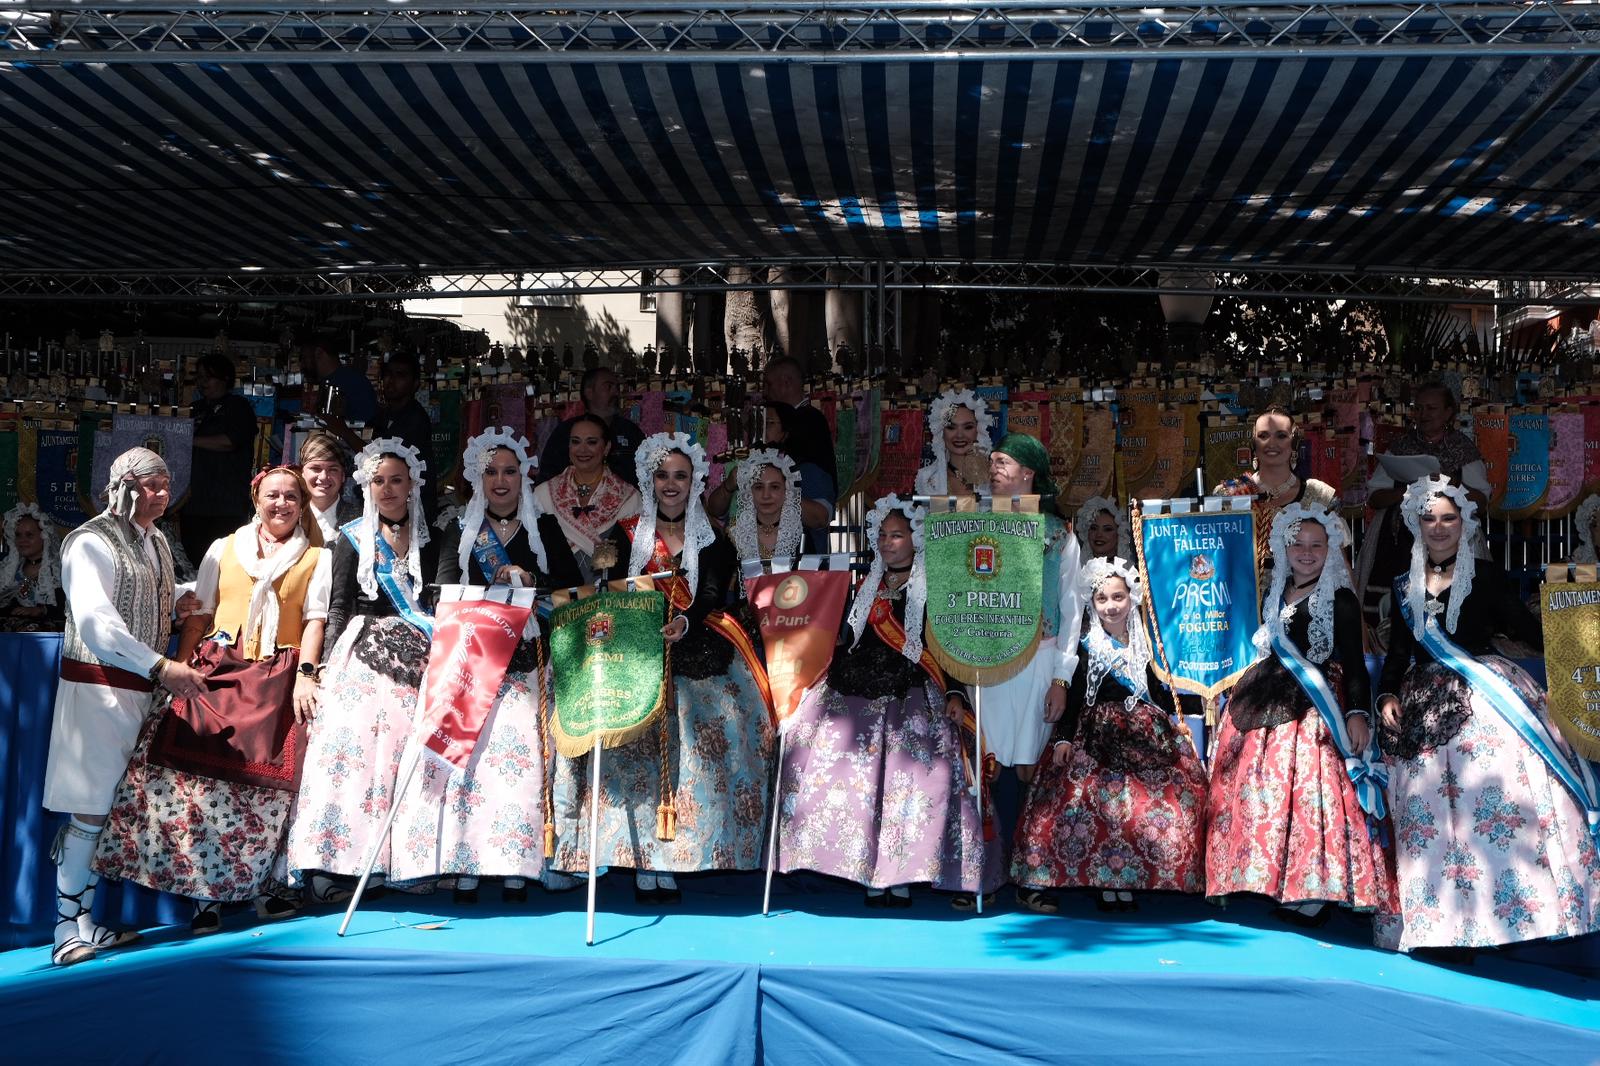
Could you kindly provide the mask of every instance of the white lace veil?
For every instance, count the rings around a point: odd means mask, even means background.
[[[1147,675],[1151,659],[1151,647],[1144,627],[1140,608],[1144,599],[1144,589],[1136,566],[1124,557],[1112,559],[1093,558],[1079,570],[1079,584],[1085,606],[1087,627],[1085,638],[1088,654],[1085,706],[1093,706],[1103,679],[1114,671],[1121,673],[1135,688],[1130,699],[1148,699]],[[1113,577],[1121,578],[1128,587],[1131,606],[1128,618],[1128,642],[1120,647],[1105,630],[1093,605],[1093,596],[1100,586]]]
[[[412,480],[407,509],[411,532],[408,552],[400,568],[410,574],[413,589],[420,589],[429,578],[422,571],[420,551],[430,538],[421,498],[427,466],[417,450],[396,437],[374,439],[357,455],[353,477],[362,490],[363,512],[357,536],[358,556],[357,578],[359,587],[368,599],[377,599],[378,587],[375,571],[376,544],[379,517],[377,505],[369,486],[385,454],[397,457],[406,464]]]
[[[800,552],[802,537],[800,475],[792,459],[777,449],[754,449],[738,467],[735,488],[737,514],[728,531],[741,563],[761,558],[753,494],[753,486],[761,471],[768,466],[775,467],[784,480],[786,488],[773,558],[785,558]],[[743,581],[738,583],[742,596]]]
[[[1333,613],[1335,592],[1340,588],[1351,588],[1349,574],[1340,554],[1345,541],[1344,523],[1338,515],[1320,506],[1293,503],[1280,510],[1273,520],[1269,536],[1273,570],[1268,592],[1262,606],[1262,623],[1252,640],[1260,655],[1271,654],[1272,635],[1284,636],[1289,619],[1300,604],[1284,606],[1284,595],[1290,575],[1289,546],[1305,521],[1315,521],[1325,529],[1328,547],[1326,560],[1311,595],[1302,601],[1310,612],[1307,658],[1314,663],[1324,663],[1332,653],[1334,632]]]
[[[977,433],[973,448],[991,452],[993,445],[990,431],[994,421],[984,400],[969,389],[958,390],[945,390],[930,406],[927,423],[933,451],[933,462],[919,472],[917,490],[928,495],[938,496],[948,494],[948,461],[943,432],[950,420],[955,407],[964,406],[973,412],[977,427]]]
[[[853,645],[859,642],[866,626],[870,612],[881,587],[885,568],[877,547],[881,525],[891,511],[897,511],[906,518],[910,525],[914,547],[914,559],[909,579],[904,587],[907,599],[905,623],[906,641],[902,655],[912,662],[919,662],[923,651],[922,633],[926,606],[926,578],[922,516],[910,501],[892,494],[878,500],[866,518],[866,537],[874,557],[868,574],[853,600],[848,616],[848,623],[854,636]]]
[[[1102,510],[1112,515],[1117,528],[1116,557],[1124,559],[1134,558],[1131,543],[1131,531],[1126,507],[1121,507],[1111,498],[1096,496],[1089,499],[1078,511],[1074,527],[1080,544],[1084,551],[1088,552],[1087,528]]]
[[[1414,481],[1408,488],[1401,504],[1404,520],[1414,539],[1407,594],[1414,637],[1421,639],[1425,624],[1425,612],[1427,551],[1421,532],[1421,514],[1435,498],[1442,496],[1450,499],[1460,511],[1462,533],[1455,562],[1449,602],[1444,623],[1447,632],[1454,633],[1462,604],[1470,594],[1475,574],[1475,548],[1479,533],[1476,518],[1477,507],[1465,490],[1441,475]]]
[[[35,594],[38,604],[57,604],[57,593],[61,586],[59,551],[54,525],[36,503],[19,503],[4,514],[4,534],[7,553],[0,567],[0,588],[11,588],[20,584],[23,560],[15,545],[16,530],[19,520],[25,517],[33,518],[39,526],[42,544],[41,562],[35,585]]]
[[[474,542],[487,514],[487,497],[482,488],[482,476],[495,452],[502,448],[510,450],[516,458],[522,478],[517,515],[541,571],[548,573],[549,567],[544,546],[537,527],[539,514],[529,476],[535,465],[528,442],[508,427],[498,427],[480,433],[469,440],[464,451],[462,471],[472,480],[472,494],[460,516],[461,535],[459,549],[459,562],[463,576],[472,573],[469,563]]]
[[[646,438],[637,450],[635,464],[641,499],[639,520],[634,532],[628,571],[629,577],[646,574],[653,553],[656,534],[657,508],[653,477],[656,470],[671,452],[679,452],[690,460],[692,469],[690,496],[686,507],[682,565],[691,596],[698,594],[698,557],[701,550],[713,543],[716,536],[704,509],[703,494],[709,468],[703,449],[684,433],[657,433]]]

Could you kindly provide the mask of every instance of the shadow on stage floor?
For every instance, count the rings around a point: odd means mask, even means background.
[[[488,883],[478,905],[456,905],[448,892],[417,896],[392,892],[358,913],[345,939],[331,910],[263,926],[248,911],[227,914],[221,934],[196,941],[182,928],[151,930],[141,944],[64,971],[53,970],[42,946],[0,954],[0,1017],[28,1020],[8,1028],[8,1061],[296,1062],[346,1061],[737,1063],[989,1062],[1346,1061],[1381,1048],[1386,1060],[1593,1062],[1600,1058],[1600,981],[1491,955],[1471,967],[1443,967],[1373,949],[1361,920],[1341,915],[1312,933],[1279,926],[1263,901],[1237,902],[1224,911],[1192,898],[1145,896],[1139,913],[1101,914],[1084,895],[1065,894],[1057,917],[1020,912],[1008,889],[981,918],[954,912],[946,896],[921,890],[907,911],[867,910],[859,891],[809,875],[777,880],[771,916],[761,917],[759,876],[683,877],[684,904],[664,909],[634,903],[630,878],[613,876],[601,884],[596,945],[584,946],[583,890],[551,895],[533,887],[527,904],[504,904]]]

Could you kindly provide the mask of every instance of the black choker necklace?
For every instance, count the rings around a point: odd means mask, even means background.
[[[913,563],[898,567],[890,566],[886,566],[887,573],[895,574],[908,573],[913,567]]]
[[[493,520],[499,523],[509,523],[517,517],[516,512],[503,516],[497,514],[489,510],[488,514]]]
[[[392,520],[387,517],[380,514],[379,517],[380,521],[389,529],[392,534],[397,534],[403,530],[408,526],[410,519],[409,510],[403,517],[397,520]]]
[[[1293,586],[1295,590],[1302,590],[1313,587],[1320,579],[1320,575],[1314,578],[1303,584],[1297,583]]]
[[[673,524],[673,525],[683,523],[686,512],[675,518],[670,518],[664,515],[658,508],[656,515],[658,523]]]
[[[1450,568],[1454,566],[1459,553],[1455,553],[1446,559],[1436,563],[1431,561],[1428,564],[1429,569],[1436,574],[1441,574]]]

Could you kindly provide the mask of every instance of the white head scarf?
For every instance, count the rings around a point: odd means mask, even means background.
[[[353,477],[363,491],[363,513],[358,531],[358,585],[369,599],[377,599],[378,589],[375,571],[376,545],[379,518],[377,506],[369,487],[385,454],[397,457],[406,464],[412,480],[411,494],[407,505],[411,528],[409,551],[400,568],[410,574],[414,588],[419,588],[427,581],[422,571],[420,550],[430,539],[422,504],[421,492],[425,481],[426,464],[416,449],[396,437],[374,439],[357,455]]]
[[[684,517],[685,529],[681,561],[691,597],[698,594],[698,556],[700,551],[714,542],[715,534],[704,509],[703,493],[708,473],[708,465],[703,449],[684,433],[656,433],[646,438],[637,450],[635,464],[641,497],[640,517],[634,532],[628,572],[629,576],[640,576],[647,572],[655,544],[657,511],[653,474],[670,453],[678,452],[690,459],[692,470],[690,494]]]
[[[892,511],[897,511],[909,521],[914,547],[912,570],[904,587],[907,599],[905,618],[906,643],[902,651],[905,658],[914,663],[920,661],[923,649],[922,635],[926,602],[926,574],[924,551],[923,521],[920,513],[910,501],[893,494],[878,500],[866,518],[866,536],[874,558],[867,576],[856,594],[848,615],[848,622],[854,635],[853,644],[859,643],[881,586],[885,569],[884,562],[878,552],[878,537],[883,522]]]
[[[36,504],[19,503],[4,514],[4,535],[7,552],[4,562],[0,567],[0,589],[10,589],[20,584],[24,561],[16,547],[15,540],[17,523],[24,517],[33,518],[40,527],[42,550],[40,566],[35,584],[35,603],[55,605],[61,584],[59,551],[53,524]]]
[[[927,476],[919,478],[918,490],[934,496],[948,494],[948,460],[943,432],[950,421],[955,407],[964,406],[973,412],[976,421],[977,433],[973,448],[991,452],[993,445],[990,432],[993,422],[985,401],[969,389],[957,390],[945,390],[930,406],[927,423],[930,434],[934,460],[923,472]],[[986,491],[986,486],[979,486],[979,491]]]
[[[169,467],[158,453],[143,447],[135,447],[124,452],[115,459],[111,466],[106,490],[107,512],[132,521],[138,493],[137,478],[155,475],[170,475]]]
[[[517,459],[522,482],[517,511],[517,515],[541,571],[548,573],[549,568],[545,550],[538,528],[539,513],[529,478],[534,466],[529,443],[508,427],[498,427],[480,433],[469,440],[464,451],[462,470],[473,479],[471,496],[461,514],[460,525],[462,532],[459,548],[459,562],[463,575],[471,574],[470,563],[474,541],[487,515],[487,497],[482,487],[482,477],[496,451],[502,448],[510,450]]]
[[[1102,510],[1113,517],[1117,530],[1116,558],[1132,559],[1131,533],[1126,508],[1118,506],[1114,500],[1106,497],[1092,497],[1078,510],[1075,530],[1082,548],[1088,552],[1087,528]]]
[[[1147,675],[1151,659],[1151,648],[1142,620],[1140,608],[1144,599],[1144,590],[1137,567],[1121,556],[1113,559],[1093,558],[1079,570],[1079,584],[1086,610],[1087,629],[1085,640],[1089,655],[1085,704],[1093,706],[1101,683],[1111,672],[1116,671],[1135,687],[1128,700],[1148,699]],[[1110,578],[1121,578],[1127,586],[1131,605],[1127,621],[1128,640],[1125,646],[1118,646],[1105,630],[1093,605],[1094,593]]]
[[[1596,516],[1600,513],[1600,492],[1588,497],[1578,508],[1574,518],[1575,530],[1579,543],[1572,556],[1574,562],[1585,563],[1595,563],[1597,559],[1596,545],[1594,540],[1593,527]]]
[[[232,537],[235,560],[253,582],[245,622],[235,644],[246,654],[271,654],[277,650],[276,640],[280,617],[280,598],[275,585],[303,556],[310,544],[305,527],[304,511],[311,508],[310,500],[302,500],[303,518],[297,522],[290,538],[271,556],[262,559],[258,553],[258,532],[262,523],[259,512]],[[275,468],[264,473],[261,478],[283,472],[285,468]]]
[[[760,554],[756,515],[753,500],[753,486],[761,472],[767,465],[776,468],[784,480],[786,489],[774,551],[774,558],[790,556],[800,551],[802,539],[800,475],[792,459],[777,449],[765,448],[753,450],[738,468],[736,483],[737,515],[728,531],[741,561],[759,559]]]
[[[1337,515],[1320,506],[1294,503],[1284,507],[1274,518],[1268,538],[1274,565],[1270,585],[1262,607],[1262,623],[1252,640],[1260,654],[1271,654],[1271,636],[1285,636],[1288,621],[1300,604],[1284,605],[1284,595],[1290,575],[1289,546],[1305,521],[1315,521],[1326,530],[1328,552],[1325,562],[1311,595],[1302,601],[1310,612],[1308,659],[1320,665],[1332,654],[1334,633],[1333,612],[1335,594],[1338,589],[1351,587],[1349,572],[1339,554],[1346,541],[1344,523]]]
[[[1464,489],[1441,475],[1415,480],[1408,488],[1401,504],[1404,521],[1414,538],[1407,594],[1407,600],[1411,613],[1413,635],[1420,640],[1425,626],[1425,612],[1427,551],[1421,534],[1420,515],[1436,497],[1448,497],[1460,511],[1462,534],[1458,547],[1445,624],[1446,631],[1454,634],[1462,604],[1470,594],[1475,573],[1475,547],[1478,536],[1475,504]]]

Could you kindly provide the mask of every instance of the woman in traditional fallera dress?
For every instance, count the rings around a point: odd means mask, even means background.
[[[1132,559],[1133,553],[1127,508],[1119,506],[1108,497],[1091,497],[1078,511],[1075,527],[1085,559]]]
[[[987,492],[986,466],[992,445],[990,434],[993,421],[985,402],[969,389],[944,391],[929,407],[928,426],[933,454],[932,462],[919,469],[915,477],[915,489],[918,495],[971,497]]]
[[[337,903],[349,891],[323,875],[359,876],[370,846],[378,836],[395,793],[402,752],[411,735],[422,674],[427,661],[433,623],[417,600],[436,567],[437,546],[430,541],[420,494],[426,467],[417,451],[394,437],[372,441],[357,457],[355,477],[365,492],[362,517],[343,526],[333,552],[333,573],[320,710],[309,732],[303,775],[291,825],[288,862],[292,879],[307,878],[313,900]],[[392,842],[378,851],[374,874],[384,874],[389,867]]]
[[[1462,488],[1440,477],[1413,481],[1400,506],[1414,539],[1409,573],[1396,580],[1391,602],[1390,641],[1378,704],[1389,762],[1400,898],[1374,923],[1377,943],[1403,951],[1426,949],[1453,959],[1484,947],[1542,938],[1576,936],[1600,929],[1600,858],[1593,833],[1600,820],[1592,766],[1575,756],[1548,719],[1545,692],[1515,663],[1495,653],[1492,638],[1499,632],[1540,647],[1542,632],[1501,569],[1474,556],[1476,506]]]
[[[1230,693],[1218,734],[1210,780],[1206,853],[1206,894],[1213,897],[1253,892],[1278,902],[1277,917],[1295,925],[1320,925],[1329,918],[1332,903],[1363,912],[1387,908],[1393,902],[1393,874],[1382,843],[1384,814],[1381,763],[1372,744],[1370,684],[1364,660],[1360,606],[1338,553],[1344,542],[1343,521],[1323,508],[1290,504],[1276,514],[1269,533],[1272,578],[1255,641],[1259,657]]]
[[[1238,477],[1226,479],[1214,487],[1213,494],[1227,496],[1253,495],[1260,577],[1264,585],[1271,578],[1272,556],[1268,541],[1275,516],[1284,508],[1294,504],[1335,509],[1337,493],[1333,487],[1314,478],[1301,479],[1294,471],[1299,458],[1300,432],[1290,411],[1278,404],[1266,408],[1252,423],[1251,443],[1254,470]]]
[[[1137,910],[1132,891],[1158,890],[1196,893],[1204,888],[1204,818],[1207,778],[1189,737],[1176,727],[1173,694],[1154,674],[1150,645],[1139,614],[1144,590],[1135,567],[1126,560],[1094,558],[1081,571],[1081,587],[1089,605],[1088,629],[1067,699],[1066,713],[1056,724],[1050,756],[1036,774],[1020,819],[1010,870],[1023,907],[1053,914],[1059,905],[1044,889],[1098,888],[1097,904],[1101,910]]]
[[[863,884],[868,906],[910,907],[909,885],[918,883],[969,895],[994,890],[1002,879],[998,840],[989,840],[971,788],[970,754],[963,743],[962,720],[971,710],[960,687],[949,682],[922,643],[926,593],[920,516],[910,503],[892,495],[879,500],[867,519],[866,532],[874,553],[872,568],[854,599],[847,621],[850,646],[837,649],[825,681],[807,692],[788,728],[779,794],[778,867],[786,872],[805,868]]]
[[[574,419],[569,428],[568,467],[534,488],[534,500],[540,514],[553,516],[579,566],[582,582],[589,585],[605,568],[594,563],[595,552],[618,520],[639,514],[640,492],[609,469],[607,462],[612,446],[612,432],[608,423],[597,415],[583,414]]]
[[[403,882],[456,874],[455,897],[458,902],[476,902],[479,877],[503,878],[502,897],[511,902],[525,901],[527,880],[543,880],[547,887],[571,888],[571,880],[547,871],[544,854],[545,827],[549,819],[546,774],[554,751],[546,730],[545,702],[549,697],[544,638],[538,633],[521,642],[511,659],[467,768],[424,757],[411,789],[400,798],[392,835],[390,878]],[[537,512],[529,479],[533,464],[529,443],[503,426],[478,434],[466,443],[461,469],[473,480],[473,493],[458,522],[451,523],[440,537],[436,580],[441,585],[509,585],[568,588],[582,582],[578,567],[554,517]]]
[[[280,787],[231,781],[147,761],[159,716],[150,721],[125,773],[97,849],[95,867],[102,875],[191,898],[197,905],[190,929],[198,936],[219,930],[223,902],[253,901],[258,918],[281,919],[299,909],[285,882],[284,848],[294,794],[289,780]],[[331,564],[308,501],[309,492],[299,472],[281,466],[257,475],[250,492],[257,512],[252,522],[211,545],[200,565],[196,590],[201,610],[185,621],[178,651],[178,660],[188,662],[204,639],[232,647],[247,661],[271,660],[284,649],[296,649],[297,674],[286,705],[259,709],[274,730],[291,715],[302,724],[311,718],[316,705],[317,673],[329,603]],[[239,721],[240,701],[250,701],[251,685],[232,686],[228,721]]]
[[[712,528],[701,501],[707,470],[703,450],[685,435],[661,433],[644,440],[636,459],[643,501],[639,516],[618,522],[595,558],[611,581],[639,575],[671,573],[655,582],[668,599],[668,618],[663,629],[670,657],[671,693],[661,724],[632,743],[606,751],[601,762],[602,788],[598,864],[634,869],[636,897],[641,902],[673,903],[682,898],[674,874],[708,870],[755,870],[761,866],[774,735],[758,655],[737,623],[722,612],[735,570],[732,546]],[[557,869],[572,872],[588,868],[589,755],[575,759],[557,758],[555,774]]]
[[[0,562],[0,630],[8,632],[61,632],[65,623],[65,598],[61,586],[59,547],[54,536],[53,525],[37,504],[19,503],[4,515],[5,556]]]

